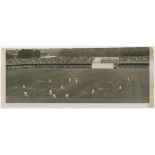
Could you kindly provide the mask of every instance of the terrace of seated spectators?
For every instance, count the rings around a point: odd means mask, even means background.
[[[53,58],[48,58],[28,59],[19,58],[11,59],[7,59],[7,65],[13,65],[28,64],[91,64],[93,62],[94,58],[95,57],[55,57]]]
[[[119,64],[126,63],[130,63],[133,64],[131,63],[136,64],[140,64],[141,63],[142,64],[149,63],[149,57],[147,56],[123,56],[119,58]]]
[[[8,65],[12,65],[29,64],[67,64],[92,64],[93,60],[94,62],[95,57],[54,57],[52,58],[35,58],[31,59],[21,58],[16,58],[12,59],[12,58],[7,59],[6,64]],[[110,63],[110,62],[114,63],[118,64],[116,63],[122,64],[126,63],[130,64],[145,64],[149,63],[149,57],[147,56],[121,56],[117,62],[117,60],[103,59],[102,58],[101,63]]]

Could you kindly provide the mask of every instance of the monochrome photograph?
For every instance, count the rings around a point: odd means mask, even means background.
[[[102,104],[107,103],[150,103],[150,47],[134,47],[132,48],[7,48],[4,50],[5,54],[6,80],[6,103],[47,103],[51,104],[68,103],[98,103]]]

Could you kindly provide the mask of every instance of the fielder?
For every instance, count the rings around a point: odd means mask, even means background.
[[[95,90],[93,88],[91,94],[93,95],[95,92]]]
[[[130,77],[127,78],[128,82],[130,81]]]
[[[51,83],[52,81],[53,80],[49,79],[48,83]]]
[[[22,88],[26,89],[24,88],[26,88],[24,84],[23,84]]]
[[[73,82],[72,81],[71,77],[70,79],[69,77],[69,83]]]
[[[56,94],[53,94],[52,98],[55,99],[56,99]]]
[[[29,96],[27,92],[24,92],[24,97],[28,97]]]
[[[64,88],[64,86],[62,84],[60,88],[62,91]]]
[[[121,91],[122,90],[122,86],[121,85],[117,88]]]
[[[67,94],[65,96],[67,100],[69,97],[69,95]]]
[[[49,96],[52,96],[53,95],[52,90],[51,88],[49,91]]]
[[[75,82],[77,85],[78,81],[78,78],[75,78]]]

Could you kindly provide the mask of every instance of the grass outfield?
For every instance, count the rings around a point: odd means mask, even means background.
[[[36,103],[34,102],[41,103],[74,103],[112,103],[123,102],[128,103],[132,102],[137,103],[144,103],[149,102],[149,69],[145,68],[120,68],[111,70],[101,69],[88,69],[68,68],[70,69],[64,68],[38,68],[36,69],[27,69],[11,70],[7,70],[6,75],[6,102],[9,103]],[[48,92],[51,88],[56,95],[57,99],[56,100],[49,97]],[[27,91],[30,97],[24,97],[23,92]],[[96,89],[94,95],[90,94],[92,89]],[[69,95],[69,99],[65,99],[65,95],[67,92]],[[61,90],[59,86],[64,85],[64,90]],[[120,84],[123,90],[119,91],[118,88]],[[78,78],[78,82],[76,85],[75,80],[76,76]],[[73,78],[70,84],[69,82],[69,77]],[[51,77],[52,81],[49,85],[48,81]],[[23,83],[26,87],[24,90],[22,87]],[[130,77],[130,81],[127,80],[127,77]]]

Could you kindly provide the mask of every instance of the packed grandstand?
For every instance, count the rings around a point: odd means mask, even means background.
[[[54,57],[52,58],[35,58],[31,59],[19,58],[7,59],[7,65],[25,64],[91,64],[93,62],[94,58],[95,57]]]
[[[29,64],[92,64],[93,60],[94,62],[95,57],[55,57],[51,58],[19,58],[11,58],[7,59],[6,64],[8,65],[12,65]],[[116,60],[106,59],[103,57],[101,57],[101,61],[102,63],[113,62],[117,64],[130,63],[139,64],[148,64],[149,62],[149,57],[147,56],[121,56],[123,57],[119,57],[118,61]]]

